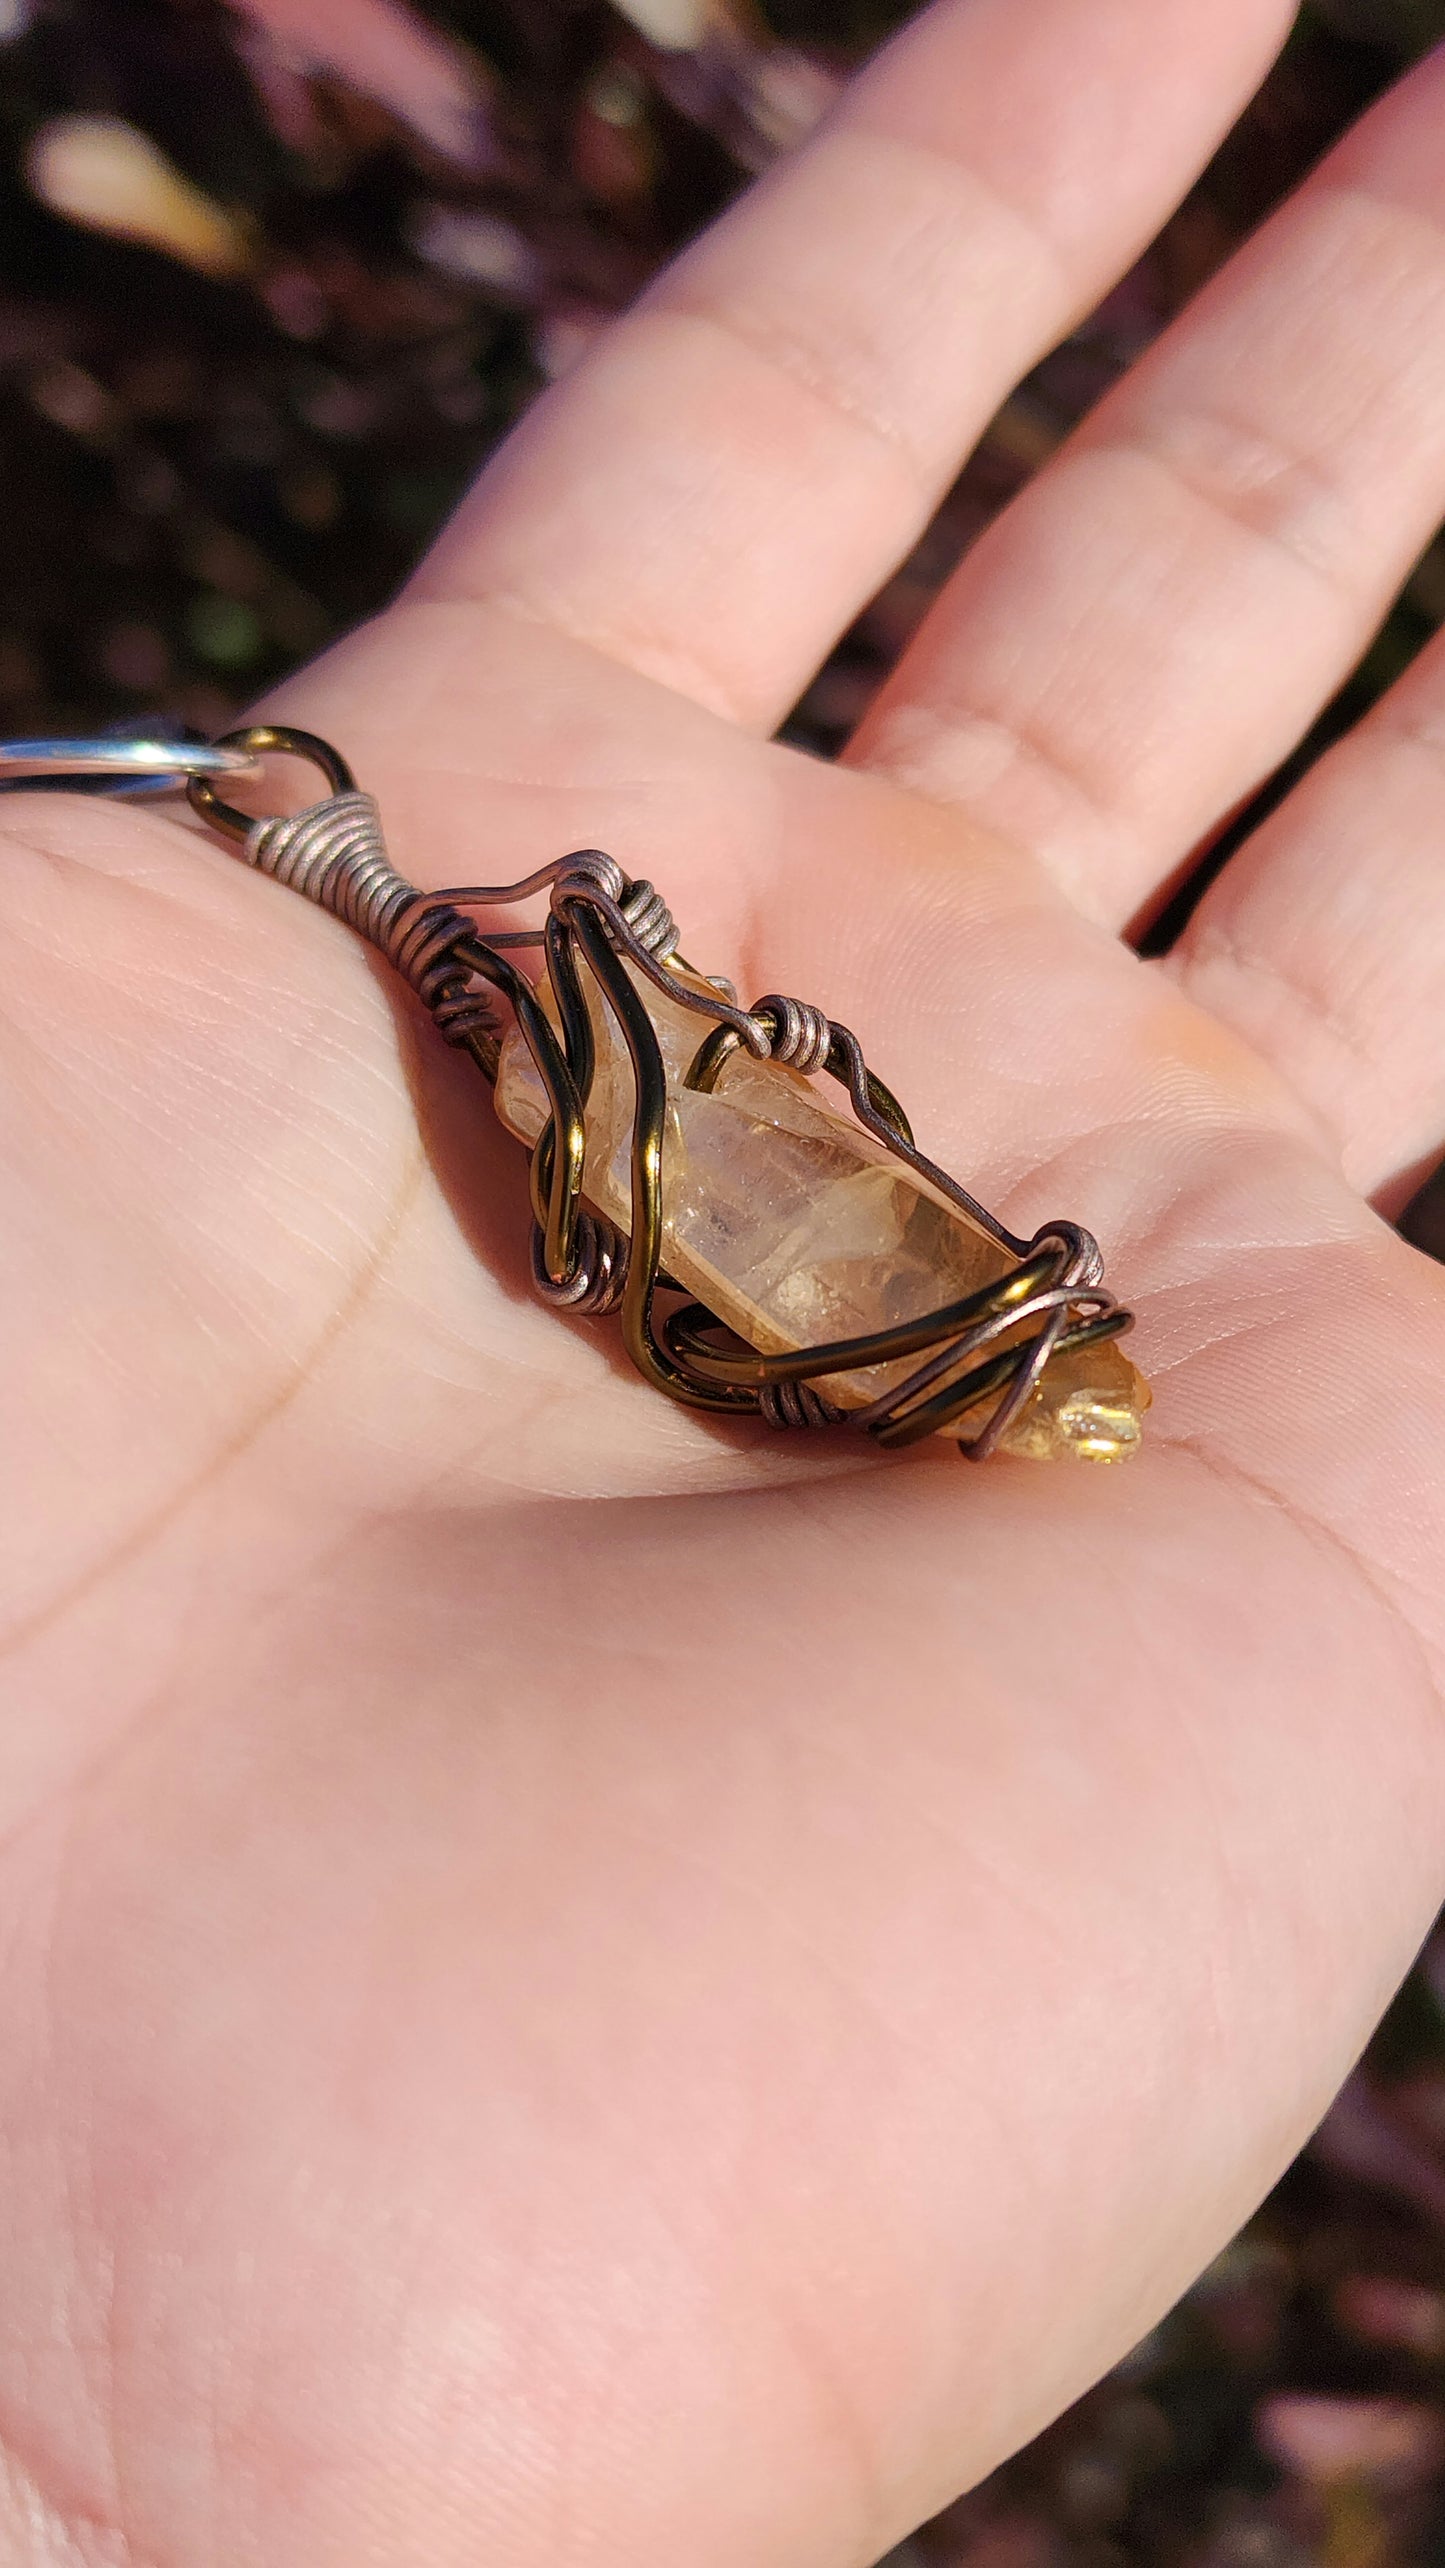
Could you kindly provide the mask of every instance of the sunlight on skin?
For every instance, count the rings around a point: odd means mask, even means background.
[[[467,1065],[430,1040],[346,934],[173,818],[52,798],[8,806],[0,1044],[12,1465],[0,1779],[0,2546],[27,2568],[673,2568],[858,2568],[1037,2427],[1146,2329],[1249,2209],[1320,2114],[1408,1961],[1441,1893],[1445,1278],[1393,1238],[1360,1193],[1442,1141],[1437,1009],[1445,917],[1421,859],[1412,916],[1351,906],[1341,803],[1309,968],[1327,990],[1333,901],[1343,1025],[1408,944],[1410,988],[1359,1159],[1334,1060],[1289,1039],[1288,958],[1252,910],[1250,1005],[1197,1006],[1190,961],[1147,967],[1059,890],[1054,852],[864,769],[832,770],[730,726],[714,702],[730,639],[683,544],[674,598],[643,580],[635,667],[587,639],[588,613],[520,607],[526,490],[545,495],[587,382],[557,400],[408,600],[284,691],[284,713],[336,738],[381,800],[397,862],[424,884],[511,872],[596,840],[662,885],[702,966],[819,999],[857,1028],[929,1147],[1022,1228],[1068,1213],[1099,1231],[1159,1396],[1145,1456],[1118,1475],[863,1457],[706,1425],[639,1386],[607,1329],[561,1324],[527,1297],[523,1167]],[[1160,216],[1258,71],[1280,10],[1131,4],[1181,70],[1169,162],[1100,209],[1100,260]],[[886,72],[941,118],[933,43],[964,96],[971,28],[1002,95],[1010,49],[996,0],[940,10]],[[742,519],[767,510],[771,458],[721,414],[707,468]],[[864,555],[815,601],[807,657],[908,531],[886,499]],[[624,599],[610,552],[637,460],[617,449],[578,580]],[[792,605],[852,468],[828,472],[773,573]],[[484,598],[501,491],[516,502],[509,602]],[[1050,0],[1063,85],[1094,20],[1087,0]],[[785,179],[742,219],[758,260],[791,219]],[[1286,813],[1238,880],[1302,864]],[[799,624],[758,692],[801,681]],[[688,602],[709,682],[682,694]]]
[[[863,725],[850,754],[1029,842],[1082,907],[1118,928],[1296,744],[1343,669],[1362,653],[1440,521],[1439,443],[1445,416],[1445,267],[1435,249],[1445,198],[1438,144],[1445,104],[1445,53],[1363,121],[1086,420],[1033,487],[1027,508],[1006,512],[970,551]],[[1158,649],[1163,616],[1176,617],[1188,649]]]

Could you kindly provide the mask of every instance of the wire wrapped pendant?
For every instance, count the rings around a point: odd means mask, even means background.
[[[644,1378],[677,1402],[787,1428],[850,1426],[889,1448],[948,1433],[975,1460],[1000,1450],[1033,1458],[1124,1459],[1137,1448],[1151,1394],[1116,1342],[1133,1322],[1104,1287],[1097,1243],[1070,1221],[1020,1240],[917,1148],[903,1110],[867,1064],[856,1037],[813,1005],[772,994],[743,1009],[728,983],[704,977],[679,958],[677,928],[661,895],[596,849],[570,855],[516,883],[421,894],[390,865],[375,805],[331,746],[304,731],[259,724],[216,744],[254,759],[278,751],[311,759],[328,779],[328,797],[289,818],[253,819],[222,800],[214,775],[196,775],[187,788],[194,809],[239,843],[247,861],[336,914],[370,942],[407,981],[448,1041],[468,1051],[494,1087],[500,1119],[531,1152],[532,1269],[539,1294],[560,1311],[591,1317],[616,1311],[630,1357]],[[546,897],[543,923],[480,933],[468,912],[510,909]],[[511,957],[530,946],[544,965],[535,985]],[[827,1104],[815,1084],[827,1078],[847,1095],[847,1113]]]

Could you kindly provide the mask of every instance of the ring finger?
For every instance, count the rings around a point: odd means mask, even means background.
[[[1421,1167],[1445,1145],[1445,642],[1435,642],[1358,729],[1326,757],[1229,865],[1207,895],[1165,967],[1191,996],[1251,1040],[1327,1122],[1355,1185],[1395,1209]]]

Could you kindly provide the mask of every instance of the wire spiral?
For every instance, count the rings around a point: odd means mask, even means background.
[[[970,1447],[981,1459],[994,1449],[1027,1403],[1062,1343],[1080,1344],[1109,1335],[1128,1321],[1111,1295],[1090,1277],[1101,1261],[1088,1233],[1046,1230],[1030,1244],[1030,1256],[1014,1274],[975,1297],[977,1312],[931,1359],[854,1419],[889,1448],[909,1444],[951,1422],[995,1392],[1002,1396]]]
[[[754,1019],[768,1026],[771,1034],[771,1059],[778,1064],[792,1067],[806,1075],[813,1075],[826,1067],[832,1047],[833,1026],[826,1012],[814,1005],[774,993],[756,1002],[751,1012]]]
[[[1067,1221],[1020,1240],[916,1147],[903,1109],[870,1068],[856,1036],[813,1004],[772,992],[746,1011],[726,983],[704,982],[677,958],[678,926],[662,895],[604,851],[584,848],[516,882],[423,895],[397,872],[384,846],[376,805],[329,743],[292,728],[256,724],[219,745],[299,756],[322,768],[332,792],[290,818],[255,819],[221,800],[212,778],[191,779],[191,804],[242,846],[247,862],[336,915],[380,951],[422,1000],[449,1042],[468,1045],[487,1076],[496,1076],[499,1031],[490,992],[504,996],[548,1098],[547,1119],[533,1147],[531,1267],[537,1292],[553,1309],[587,1317],[620,1310],[624,1342],[640,1373],[671,1398],[705,1410],[753,1414],[780,1431],[846,1424],[893,1448],[948,1431],[975,1460],[996,1449],[1032,1399],[1056,1356],[1118,1336],[1132,1323],[1102,1283],[1102,1256],[1089,1233]],[[997,1280],[947,1306],[853,1339],[763,1356],[699,1303],[655,1316],[654,1292],[672,1285],[664,1176],[664,1142],[674,1098],[643,984],[706,1021],[682,1088],[712,1093],[738,1051],[841,1084],[861,1128],[1004,1252]],[[634,1079],[630,1219],[626,1230],[583,1198],[587,1167],[586,1104],[594,1074],[596,1037],[580,980],[585,968],[626,1044]],[[482,935],[463,911],[508,906],[549,893],[548,925]],[[896,1379],[866,1406],[842,1407],[827,1386],[886,1365]],[[545,947],[550,993],[519,972],[504,948]]]
[[[832,1427],[844,1422],[846,1413],[809,1382],[785,1382],[764,1385],[759,1396],[759,1412],[766,1424],[777,1430],[812,1430]]]
[[[532,1280],[539,1297],[555,1309],[588,1318],[608,1315],[620,1305],[627,1282],[628,1242],[615,1227],[583,1205],[575,1218],[573,1269],[562,1283],[553,1279],[546,1268],[544,1235],[539,1224],[533,1221],[530,1250]]]
[[[335,915],[369,941],[408,982],[449,1041],[462,1044],[475,1034],[495,1035],[498,1022],[489,998],[455,948],[472,934],[469,922],[444,899],[430,900],[397,872],[385,848],[377,806],[371,794],[354,790],[327,797],[291,816],[260,819],[247,832],[241,846],[247,862]]]
[[[636,956],[660,967],[667,964],[676,952],[681,935],[669,906],[651,883],[642,878],[630,882],[615,858],[600,850],[586,849],[567,857],[555,871],[552,908],[564,916],[569,902],[583,900],[597,904],[615,927],[619,942]]]
[[[821,1428],[841,1422],[870,1433],[881,1446],[899,1448],[954,1428],[988,1403],[983,1426],[960,1444],[969,1457],[983,1459],[997,1448],[1032,1396],[1056,1353],[1119,1335],[1130,1322],[1102,1285],[1082,1281],[1094,1243],[1070,1226],[1040,1234],[1016,1269],[970,1296],[900,1327],[773,1358],[718,1347],[719,1322],[700,1304],[673,1315],[664,1332],[669,1351],[703,1383],[753,1383],[761,1416],[774,1428]],[[841,1374],[853,1374],[921,1352],[927,1358],[867,1406],[842,1410],[822,1387]]]
[[[656,961],[665,963],[675,954],[680,940],[679,930],[669,907],[651,883],[641,878],[630,884],[619,904],[635,939]]]

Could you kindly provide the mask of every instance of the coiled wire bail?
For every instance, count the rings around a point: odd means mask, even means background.
[[[497,1036],[498,1022],[487,994],[459,947],[474,938],[471,924],[443,898],[429,898],[399,874],[386,851],[376,799],[358,788],[347,762],[319,736],[289,726],[257,725],[228,734],[216,745],[260,756],[272,753],[299,756],[319,768],[332,789],[329,795],[292,815],[252,817],[224,801],[210,777],[192,777],[187,790],[192,806],[207,820],[240,842],[244,861],[334,914],[366,939],[410,985],[449,1042],[460,1045]]]

